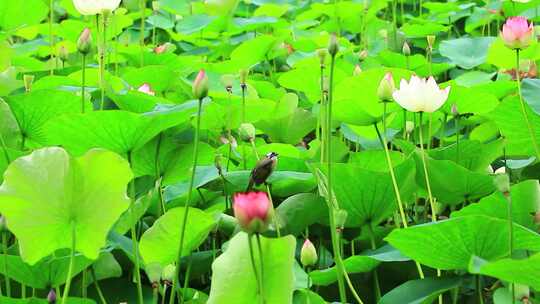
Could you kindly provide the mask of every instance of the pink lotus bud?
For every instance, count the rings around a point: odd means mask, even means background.
[[[317,253],[316,249],[309,239],[306,239],[301,249],[300,256],[300,260],[303,266],[307,267],[308,266],[312,266],[316,264],[318,259]]]
[[[202,69],[201,69],[193,82],[192,91],[195,98],[200,100],[204,98],[208,95],[208,78],[204,70]]]
[[[150,84],[146,83],[145,83],[139,87],[138,90],[140,92],[144,93],[148,95],[155,96],[156,93],[152,90]]]
[[[250,192],[246,193],[236,193],[233,198],[234,202],[233,207],[235,216],[239,224],[243,230],[249,233],[261,233],[267,230],[271,217],[271,213],[270,202],[266,193],[264,192]]]
[[[50,304],[55,304],[57,300],[57,298],[55,290],[52,288],[51,288],[47,296],[47,302]]]
[[[85,28],[81,33],[78,39],[77,44],[77,48],[80,53],[84,55],[88,54],[90,52],[91,48],[91,44],[92,40],[91,36],[91,32],[89,28]]]
[[[328,53],[333,57],[335,57],[339,50],[339,46],[338,39],[335,33],[330,36],[330,39],[328,49]]]
[[[534,34],[534,30],[532,22],[530,24],[525,17],[518,16],[508,18],[501,32],[501,36],[506,46],[511,49],[522,49],[527,48],[530,44],[533,38]]]
[[[392,96],[395,90],[395,86],[393,78],[391,72],[387,72],[381,81],[378,88],[377,93],[378,98],[383,102],[392,100]]]

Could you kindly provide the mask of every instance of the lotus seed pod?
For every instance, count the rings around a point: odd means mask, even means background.
[[[58,57],[63,61],[67,61],[69,56],[69,52],[65,46],[63,44],[58,50]]]
[[[300,256],[300,260],[303,266],[306,267],[315,265],[317,262],[318,258],[316,249],[312,243],[309,239],[306,239],[301,249]]]
[[[160,9],[160,2],[158,1],[152,1],[152,7],[153,11],[159,11]]]
[[[78,39],[77,44],[77,49],[81,54],[85,55],[89,53],[91,49],[92,38],[91,37],[91,32],[89,28],[85,28],[81,33]]]
[[[245,85],[247,80],[247,77],[249,73],[249,70],[247,69],[242,69],[239,71],[240,79],[240,83],[243,85]]]
[[[328,53],[333,57],[335,57],[337,54],[339,50],[339,46],[338,41],[336,34],[332,34],[330,38],[328,49]]]
[[[228,92],[232,92],[232,89],[234,81],[234,75],[228,74],[224,75],[220,78],[221,83],[225,88]]]
[[[23,80],[25,89],[26,92],[30,92],[32,87],[33,82],[35,78],[35,76],[33,75],[27,74],[23,76]]]
[[[250,142],[255,138],[256,128],[250,123],[243,123],[240,125],[239,132],[240,137],[243,141]]]

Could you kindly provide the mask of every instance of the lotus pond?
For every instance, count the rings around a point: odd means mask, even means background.
[[[381,304],[540,303],[540,82],[537,71],[540,51],[534,22],[540,22],[540,0],[431,1],[427,0],[205,0],[0,0],[0,304],[119,304],[167,303],[262,304],[377,303]]]

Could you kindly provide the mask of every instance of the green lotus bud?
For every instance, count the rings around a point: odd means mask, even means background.
[[[428,45],[429,48],[432,49],[434,45],[436,37],[437,36],[432,35],[428,35],[426,38]]]
[[[161,274],[161,278],[164,282],[168,283],[172,282],[175,275],[176,269],[176,267],[172,264],[170,264],[166,266],[163,269]]]
[[[224,86],[227,91],[228,92],[232,92],[232,90],[234,79],[234,75],[226,74],[227,75],[223,75],[220,80],[221,80],[222,85]]]
[[[360,66],[358,64],[356,65],[355,66],[355,67],[353,71],[353,76],[357,76],[361,74],[362,70]]]
[[[457,105],[454,103],[451,107],[451,114],[455,117],[459,116],[459,113]]]
[[[332,34],[329,41],[328,49],[328,53],[333,57],[335,57],[337,54],[339,50],[339,46],[338,41],[336,34]]]
[[[415,127],[414,122],[412,121],[406,121],[405,124],[405,132],[408,134],[412,133],[414,131]]]
[[[316,249],[309,239],[306,239],[301,249],[300,256],[300,260],[303,266],[306,267],[312,266],[316,264],[318,259],[317,253]]]
[[[239,132],[240,138],[244,141],[248,142],[252,141],[255,137],[256,130],[254,126],[250,123],[243,123],[240,125]]]
[[[409,44],[406,42],[404,42],[402,49],[402,51],[403,55],[408,56],[412,55],[411,54],[411,50]]]
[[[510,180],[508,175],[506,174],[495,174],[494,179],[494,183],[496,187],[499,191],[505,195],[508,195],[510,191]]]
[[[391,72],[387,72],[383,78],[380,83],[377,91],[377,95],[380,100],[384,102],[392,101],[393,97],[393,94],[395,90],[395,86],[393,78]]]
[[[35,78],[35,76],[33,75],[27,74],[23,76],[23,80],[25,89],[26,92],[30,92],[32,87],[33,82]]]
[[[318,49],[317,52],[316,52],[319,59],[320,65],[323,66],[325,65],[326,55],[327,57],[328,51],[325,49]]]
[[[59,59],[63,61],[67,61],[69,56],[69,52],[65,46],[63,44],[58,50],[58,55]]]
[[[158,1],[152,1],[152,7],[153,11],[157,12],[158,11],[160,10],[160,2]]]
[[[91,32],[89,28],[85,28],[81,33],[78,39],[77,44],[77,49],[81,54],[85,55],[89,53],[91,49],[92,38],[91,37]]]
[[[341,230],[344,228],[348,215],[347,211],[342,209],[339,209],[334,211],[334,217],[336,228],[336,229]]]
[[[195,98],[201,100],[206,97],[208,96],[209,85],[208,84],[208,78],[204,70],[202,69],[201,69],[198,74],[194,82],[193,81],[192,91]]]
[[[241,69],[239,72],[240,77],[240,81],[241,85],[245,86],[249,72],[249,70],[247,69]]]

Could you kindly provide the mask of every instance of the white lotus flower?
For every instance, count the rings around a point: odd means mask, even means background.
[[[105,11],[114,11],[119,5],[122,0],[73,0],[73,3],[78,12],[83,15],[94,15],[102,13]]]
[[[440,108],[447,99],[450,89],[450,85],[444,89],[440,89],[433,77],[429,77],[429,79],[421,78],[413,75],[408,83],[404,78],[400,83],[400,88],[393,93],[394,100],[402,107],[411,112],[425,112],[429,113],[434,112]]]

